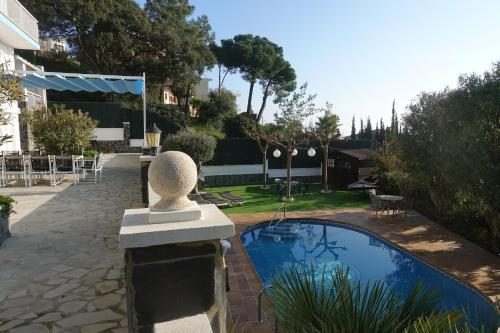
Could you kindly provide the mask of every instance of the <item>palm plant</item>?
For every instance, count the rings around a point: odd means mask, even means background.
[[[282,332],[293,333],[306,332],[319,333],[394,333],[475,332],[488,332],[493,329],[485,326],[477,330],[470,325],[461,311],[451,311],[437,310],[441,295],[437,291],[425,290],[420,284],[416,284],[405,299],[399,294],[392,291],[383,282],[376,282],[362,286],[359,281],[351,281],[349,277],[349,271],[345,269],[338,269],[330,274],[325,271],[318,273],[311,268],[304,266],[294,266],[289,270],[278,273],[273,282],[272,295],[272,306],[277,323]]]

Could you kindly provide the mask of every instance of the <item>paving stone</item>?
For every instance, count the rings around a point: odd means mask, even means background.
[[[124,288],[120,288],[122,289],[117,290],[115,293],[123,295],[126,293],[126,289]]]
[[[79,332],[84,333],[97,333],[105,331],[116,326],[117,326],[117,324],[113,322],[109,322],[111,323],[103,323],[86,326],[82,327],[81,331]]]
[[[6,293],[4,291],[0,291],[0,303],[2,303],[6,298]]]
[[[121,296],[117,294],[107,294],[105,295],[100,297],[93,301],[94,305],[99,309],[104,309],[120,304],[121,298]]]
[[[53,301],[49,300],[37,300],[30,306],[33,312],[34,311],[36,313],[43,313],[51,311],[54,308]]]
[[[22,307],[26,306],[32,303],[33,303],[34,299],[33,297],[21,297],[19,298],[7,300],[3,303],[2,308]]]
[[[128,325],[128,318],[126,317],[120,321],[120,326],[121,326],[123,327]]]
[[[0,313],[0,320],[10,320],[15,319],[20,315],[25,312],[26,312],[26,308],[24,307],[20,307],[18,308],[10,308]]]
[[[42,324],[28,324],[30,325],[21,326],[10,330],[10,333],[49,333],[49,329],[44,325]]]
[[[51,287],[43,285],[30,284],[29,286],[30,294],[35,297],[36,297],[45,292],[52,288]]]
[[[78,287],[79,286],[75,284],[71,284],[67,283],[53,289],[47,292],[42,296],[47,299],[52,299],[61,296],[66,293]]]
[[[128,333],[128,329],[127,327],[123,327],[121,328],[114,329],[110,332],[115,333]]]
[[[25,289],[21,290],[20,290],[13,293],[9,294],[8,299],[13,299],[26,296],[27,294],[27,290]]]
[[[46,284],[51,285],[51,286],[54,285],[60,285],[64,284],[67,280],[67,279],[58,278],[56,279],[52,279],[47,281]]]
[[[61,305],[58,310],[66,314],[73,313],[78,311],[84,307],[87,303],[88,302],[82,301],[71,301]]]
[[[117,278],[121,277],[121,270],[115,269],[109,271],[106,277],[106,279],[110,280],[119,279]]]
[[[6,331],[11,329],[24,323],[24,321],[22,320],[17,319],[5,323],[1,326],[0,327],[0,332],[6,332]]]
[[[53,270],[60,273],[63,272],[73,269],[75,267],[68,266],[63,264],[59,264],[59,265],[52,267],[52,271]]]
[[[90,270],[79,268],[74,270],[68,271],[62,274],[61,276],[69,278],[80,278],[87,274],[89,271]]]
[[[123,317],[108,309],[107,309],[102,311],[94,312],[79,313],[63,319],[57,322],[56,321],[56,325],[64,328],[72,328],[70,327],[89,325],[106,321],[114,320],[118,320]]]
[[[103,294],[107,293],[114,290],[118,289],[118,283],[117,281],[109,280],[110,281],[106,281],[96,284],[95,287],[98,293]]]
[[[28,313],[21,315],[16,318],[21,319],[23,319],[24,320],[36,318],[39,316],[33,312],[28,312]]]
[[[89,303],[87,306],[87,311],[91,312],[96,311],[96,307],[93,303]]]
[[[60,312],[51,312],[53,313],[48,313],[44,315],[33,321],[33,322],[38,323],[52,322],[60,320],[62,317]]]

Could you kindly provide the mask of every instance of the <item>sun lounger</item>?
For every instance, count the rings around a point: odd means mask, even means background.
[[[219,198],[218,198],[212,194],[208,193],[200,195],[202,198],[214,204],[218,207],[222,207],[230,205],[229,204],[226,200]]]
[[[246,201],[244,198],[234,195],[228,191],[225,191],[218,194],[223,198],[231,201],[240,205],[244,204]]]
[[[199,204],[209,204],[212,203],[204,199],[198,194],[189,194],[188,197],[189,200],[197,202]]]

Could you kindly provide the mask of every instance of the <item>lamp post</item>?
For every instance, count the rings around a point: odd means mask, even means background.
[[[160,145],[161,130],[157,127],[155,123],[151,124],[145,133],[146,139],[146,141],[151,150],[151,154],[152,156],[156,156],[158,152],[158,148]]]

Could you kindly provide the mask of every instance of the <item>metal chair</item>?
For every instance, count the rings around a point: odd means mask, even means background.
[[[73,175],[74,179],[74,183],[76,186],[79,182],[82,175],[83,156],[79,155],[63,156],[58,156],[54,156],[53,168],[53,172],[56,177],[61,177],[61,181],[66,175]]]
[[[93,157],[84,157],[83,159],[83,163],[81,167],[82,171],[82,175],[83,179],[86,179],[87,175],[87,174],[92,173],[93,175],[93,179],[94,183],[100,182],[102,180],[103,162],[103,154],[101,153]]]
[[[3,163],[2,172],[3,186],[6,186],[18,180],[23,179],[26,187],[32,186],[31,177],[31,165],[29,160],[29,156],[23,155],[8,155],[3,157]]]
[[[41,180],[48,175],[51,187],[56,185],[55,176],[53,169],[53,159],[49,156],[34,156],[30,155],[30,159],[31,171],[32,182],[36,183]]]

